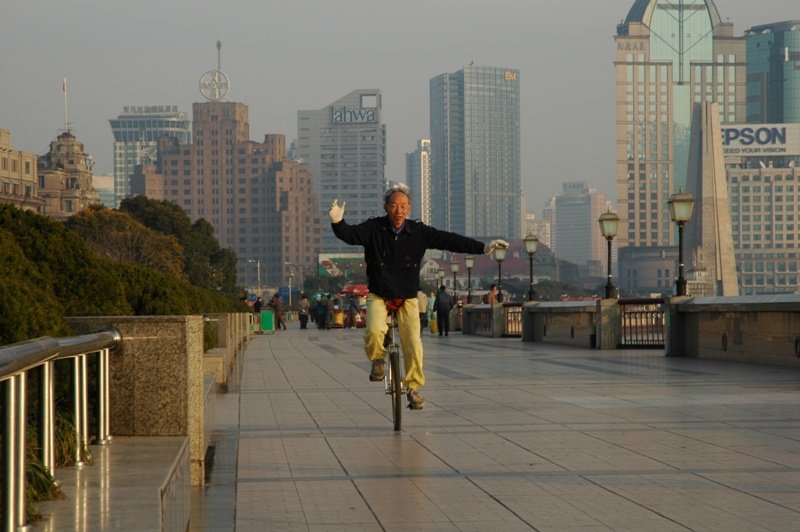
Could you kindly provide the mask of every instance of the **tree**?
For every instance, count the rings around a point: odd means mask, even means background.
[[[127,213],[100,207],[90,207],[69,218],[66,222],[67,227],[79,233],[86,241],[89,247],[97,256],[124,261],[149,267],[185,279],[183,268],[183,249],[175,237],[162,234],[147,228]]]
[[[130,214],[147,227],[161,233],[175,237],[183,249],[184,257],[183,268],[190,283],[196,286],[219,291],[231,297],[236,297],[236,266],[238,259],[232,250],[221,248],[214,234],[214,227],[203,218],[192,223],[181,208],[169,202],[152,200],[141,196],[123,200],[120,209]]]

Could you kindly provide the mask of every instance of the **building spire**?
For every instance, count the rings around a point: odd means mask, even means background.
[[[217,39],[216,45],[218,53],[218,65],[217,70],[221,70],[221,47],[222,45],[221,40]]]

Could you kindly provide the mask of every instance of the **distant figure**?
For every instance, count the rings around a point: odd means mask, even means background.
[[[436,294],[435,290],[431,290],[429,294],[428,299],[427,318],[428,322],[431,327],[431,332],[433,332],[433,323],[436,318],[435,314]]]
[[[451,295],[447,293],[445,285],[442,284],[439,291],[436,296],[436,307],[438,331],[439,336],[449,336],[449,314],[453,306],[453,299]]]
[[[494,304],[499,302],[498,295],[497,285],[492,283],[490,290],[487,294],[486,298],[486,302],[490,304]]]
[[[279,294],[276,293],[273,297],[270,304],[274,311],[275,317],[275,324],[276,330],[286,330],[286,326],[283,317],[283,313],[282,302],[280,298]]]
[[[421,336],[423,331],[428,325],[428,299],[424,291],[420,290],[417,294],[419,312],[420,324],[420,334]]]
[[[254,302],[253,309],[254,313],[258,316],[260,316],[260,313],[263,307],[263,301],[261,297],[257,297],[256,301]]]
[[[348,302],[348,311],[350,327],[352,329],[356,329],[357,317],[359,313],[359,307],[355,296],[351,295]]]
[[[334,308],[334,303],[331,298],[331,294],[328,294],[324,302],[326,311],[325,320],[325,329],[331,329],[331,325],[333,320]]]
[[[298,305],[299,313],[300,329],[307,329],[307,325],[309,317],[311,305],[309,300],[305,293],[301,294],[301,299]]]

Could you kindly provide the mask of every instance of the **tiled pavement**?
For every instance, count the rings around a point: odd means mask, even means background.
[[[217,397],[214,466],[207,486],[195,493],[191,529],[212,531],[319,530],[468,530],[481,531],[546,530],[737,530],[797,530],[800,514],[800,370],[684,359],[666,359],[657,351],[599,351],[451,334],[447,339],[425,335],[427,385],[423,390],[427,403],[423,412],[405,411],[402,433],[392,431],[389,402],[380,384],[368,382],[361,330],[303,331],[291,330],[253,338],[247,348],[240,385]],[[135,463],[158,467],[152,460],[138,461],[119,439],[110,446],[115,456],[125,450],[128,467],[115,467],[84,484],[92,491],[108,485],[106,518],[83,526],[71,514],[44,527],[55,530],[151,530],[152,518],[127,510],[147,481],[141,476],[123,476]],[[96,495],[87,502],[68,506],[91,517],[99,504]],[[156,489],[163,475],[154,475]]]
[[[670,358],[656,351],[601,351],[454,335],[447,338],[425,336],[426,406],[422,412],[405,411],[402,433],[392,432],[389,401],[380,384],[369,383],[360,330],[294,330],[254,338],[247,349],[240,389],[221,397],[217,410],[220,421],[214,471],[193,516],[193,530],[282,530],[560,530],[797,530],[800,516],[800,370]]]

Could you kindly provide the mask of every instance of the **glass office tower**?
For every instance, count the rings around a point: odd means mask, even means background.
[[[297,111],[298,127],[297,157],[309,166],[314,177],[315,191],[318,195],[320,212],[327,213],[332,200],[347,201],[346,216],[349,222],[360,222],[370,217],[383,215],[383,194],[388,186],[385,175],[386,155],[386,127],[382,121],[382,96],[378,89],[361,89],[353,91],[320,109]],[[331,231],[324,231],[321,249],[327,253],[341,253],[352,252],[353,248],[335,237]]]
[[[136,165],[156,161],[157,142],[160,137],[166,136],[176,138],[179,144],[189,144],[191,140],[191,122],[185,112],[179,112],[177,106],[125,106],[122,113],[115,119],[109,120],[114,138],[114,206],[118,207],[122,199],[131,195],[131,179]]]
[[[431,144],[432,222],[437,227],[476,237],[500,236],[513,239],[520,234],[521,215],[519,198],[521,194],[519,71],[511,68],[468,65],[458,72],[441,74],[430,80],[430,122]]]
[[[800,123],[800,19],[756,26],[746,31],[747,51],[747,121],[751,123]]]

